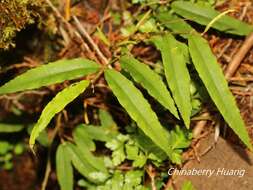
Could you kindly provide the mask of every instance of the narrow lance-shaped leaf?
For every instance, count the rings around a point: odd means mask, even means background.
[[[96,146],[92,139],[89,135],[85,130],[82,129],[85,128],[81,125],[77,127],[74,131],[73,136],[75,140],[75,142],[79,141],[80,140],[89,151],[94,151],[96,150]]]
[[[90,173],[97,171],[85,161],[82,157],[82,156],[79,151],[75,145],[71,143],[67,143],[67,147],[70,157],[71,155],[71,160],[74,166],[83,176],[88,177]]]
[[[99,118],[101,123],[101,127],[109,133],[113,134],[117,134],[118,132],[118,127],[117,125],[110,114],[110,113],[104,110],[100,109],[99,112]]]
[[[170,156],[172,151],[168,139],[168,133],[160,124],[156,115],[151,108],[151,107],[145,99],[139,90],[135,87],[131,81],[130,81],[120,73],[114,70],[109,70],[109,69],[105,71],[105,77],[108,84],[119,101],[121,105],[125,108],[128,113],[137,124],[144,133],[158,146]]]
[[[10,124],[0,123],[0,133],[13,133],[21,131],[24,127],[23,125],[15,124]]]
[[[198,4],[187,1],[176,1],[171,4],[172,9],[178,14],[185,18],[198,23],[202,25],[207,25],[215,18],[221,13],[215,10],[211,7]],[[213,23],[212,27],[218,30],[233,34],[242,35],[247,35],[253,32],[253,26],[252,26],[227,15],[224,15],[215,22]]]
[[[29,143],[32,148],[35,143],[36,139],[39,135],[47,126],[51,120],[54,116],[65,108],[65,106],[71,102],[77,97],[86,89],[89,84],[89,81],[84,80],[82,81],[74,84],[64,89],[63,91],[59,92],[51,102],[49,102],[42,112],[42,113],[38,121],[34,127],[31,133],[30,139]]]
[[[68,151],[65,143],[60,145],[59,145],[56,152],[56,171],[58,180],[61,190],[72,190],[74,182],[73,181],[73,171],[71,162],[71,158]]]
[[[136,82],[140,83],[150,94],[151,95],[166,108],[177,118],[179,118],[177,111],[177,109],[175,106],[174,101],[171,96],[165,85],[162,81],[159,75],[157,74],[146,65],[141,63],[136,59],[131,56],[125,56],[121,57],[120,61],[122,68],[128,71],[130,71],[129,72]]]
[[[110,132],[112,131],[107,130],[102,126],[85,125],[83,124],[79,126],[75,129],[74,136],[76,133],[76,135],[84,138],[85,134],[89,136],[90,139],[99,141],[106,142],[112,139],[115,136]]]
[[[87,161],[84,154],[81,152],[80,148],[79,148],[73,144],[69,143],[68,142],[67,147],[68,151],[70,155],[72,162],[72,163],[77,170],[85,177],[89,179],[91,181],[95,183],[100,183],[107,179],[108,178],[108,174],[102,171],[100,171],[95,168],[91,165]]]
[[[89,147],[85,144],[84,140],[80,134],[80,129],[78,132],[74,131],[74,140],[77,147],[80,155],[83,155],[83,159],[91,166],[98,171],[105,172],[106,174],[106,168],[105,168],[103,160],[99,159],[101,158],[96,157],[90,152]]]
[[[54,62],[44,65],[38,67],[30,70],[18,76],[1,87],[0,88],[0,95],[3,94],[16,92],[26,90],[35,89],[40,87],[58,83],[60,83],[66,80],[70,80],[82,77],[86,75],[94,73],[98,71],[99,65],[92,61],[86,59],[78,58],[77,59],[67,60],[62,60]]]
[[[190,91],[190,76],[187,68],[185,59],[179,46],[177,41],[175,39],[171,34],[167,34],[164,36],[158,36],[153,38],[152,41],[161,52],[165,73],[166,78],[174,99],[186,126],[189,127],[190,123],[191,106]]]
[[[196,34],[189,37],[189,48],[193,63],[210,96],[221,113],[226,121],[229,125],[245,144],[248,148],[252,149],[252,147],[247,131],[245,127],[238,108],[237,108],[235,100],[233,96],[228,87],[227,82],[218,63],[209,46],[208,42],[199,35]]]
[[[175,15],[174,15],[168,11],[159,11],[161,12],[157,12],[156,15],[155,15],[158,20],[159,21],[160,21],[162,25],[171,30],[172,32],[177,34],[183,37],[183,38],[187,38],[188,35],[194,31],[195,31],[189,24],[182,19]]]

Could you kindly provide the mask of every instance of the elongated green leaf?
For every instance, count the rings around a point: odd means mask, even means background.
[[[82,126],[77,126],[79,127],[75,128],[73,135],[73,136],[75,140],[75,142],[79,141],[83,141],[82,142],[85,146],[86,147],[87,147],[89,151],[95,151],[96,149],[95,143],[94,143],[92,139],[87,132],[82,128],[85,128],[81,125]]]
[[[155,144],[141,131],[136,131],[138,132],[134,133],[133,137],[136,142],[141,148],[144,151],[149,154],[154,154],[159,160],[164,161],[166,158],[167,160],[167,155]]]
[[[112,139],[113,135],[110,130],[107,130],[101,126],[85,125],[83,124],[79,126],[75,129],[74,135],[81,136],[79,137],[84,138],[85,135],[88,135],[90,139],[100,141],[106,142]]]
[[[16,125],[12,124],[8,124],[0,123],[0,133],[13,133],[21,131],[24,127],[23,125],[18,125],[18,124]]]
[[[146,65],[141,63],[137,60],[131,56],[125,56],[121,57],[120,61],[122,68],[128,71],[134,79],[135,81],[139,83],[158,101],[166,108],[177,118],[179,118],[177,111],[177,109],[171,96],[165,85],[162,81],[159,75],[157,74]]]
[[[84,160],[91,166],[98,171],[105,172],[106,172],[106,169],[103,160],[97,157],[93,156],[89,149],[83,140],[85,139],[77,138],[77,136],[74,136],[75,144],[77,145],[77,149],[78,149],[80,155],[82,155]]]
[[[117,125],[110,114],[110,113],[107,112],[107,111],[100,109],[99,112],[99,116],[101,124],[101,127],[105,130],[109,131],[111,133],[115,134],[118,132],[118,128]]]
[[[221,69],[218,64],[217,61],[210,48],[208,42],[199,35],[191,35],[189,38],[189,47],[191,56],[195,67],[199,75],[208,91],[210,96],[221,113],[226,121],[229,125],[245,144],[252,150],[252,146],[243,121],[240,115],[239,109],[237,108],[236,103],[232,94],[229,89],[226,81]]]
[[[47,131],[41,131],[41,132],[37,138],[36,140],[37,140],[39,144],[45,147],[48,147],[50,144],[48,135]],[[31,124],[27,129],[28,134],[31,135],[32,130],[35,125],[36,124]]]
[[[98,170],[88,163],[83,152],[81,152],[79,148],[73,144],[69,143],[67,145],[69,154],[71,155],[71,159],[74,166],[83,176],[87,178],[91,181],[95,183],[99,183],[103,182],[107,177],[108,179],[108,174],[102,171],[100,171]]]
[[[71,159],[74,166],[83,176],[88,177],[89,177],[89,174],[93,172],[97,172],[96,171],[89,163],[87,163],[85,159],[83,159],[82,155],[74,144],[68,143],[67,145],[68,151],[71,156]]]
[[[47,104],[47,105],[44,109],[38,121],[34,127],[31,134],[29,143],[32,148],[35,143],[36,139],[39,135],[47,126],[51,120],[54,116],[65,108],[65,106],[71,102],[85,90],[89,84],[89,81],[83,80],[83,81],[73,84],[57,94],[53,100]]]
[[[156,144],[164,151],[170,156],[172,151],[168,140],[168,133],[160,124],[156,115],[152,110],[150,106],[141,93],[131,82],[120,73],[114,70],[105,70],[105,77],[110,87],[122,106],[123,106],[132,118],[146,135]]]
[[[176,1],[171,4],[171,5],[174,11],[178,14],[187,19],[189,19],[202,25],[207,25],[216,17],[221,13],[208,6],[206,6],[194,3],[183,1]],[[233,34],[240,35],[247,35],[253,32],[253,26],[252,26],[227,15],[224,15],[215,22],[213,23],[212,27],[218,30]]]
[[[66,80],[76,79],[89,74],[94,73],[99,70],[99,65],[92,61],[85,59],[77,58],[79,59],[67,60],[62,60],[51,63],[44,65],[38,67],[30,70],[10,81],[1,87],[0,88],[0,95],[3,94],[16,92],[26,90],[33,89],[53,84],[62,82]]]
[[[186,126],[189,127],[190,123],[191,106],[190,91],[190,76],[186,64],[184,56],[177,42],[174,37],[170,34],[166,34],[165,36],[158,36],[153,38],[152,41],[161,52],[165,73],[166,78],[174,99]]]
[[[58,146],[56,153],[56,171],[59,184],[61,188],[61,190],[72,190],[74,182],[73,181],[73,171],[71,162],[71,158],[67,149],[67,147],[65,143]]]
[[[188,34],[193,33],[191,32],[195,31],[191,26],[182,19],[175,15],[173,15],[168,11],[161,11],[156,14],[156,18],[160,21],[162,25],[169,29],[173,32],[180,35],[185,38],[187,38]]]

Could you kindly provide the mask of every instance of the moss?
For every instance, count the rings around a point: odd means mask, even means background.
[[[37,20],[36,19],[40,17],[40,11],[42,11],[42,9],[43,5],[42,0],[0,0],[0,49],[7,49],[16,45],[13,41],[16,35],[16,33],[24,28],[29,24],[33,23]]]

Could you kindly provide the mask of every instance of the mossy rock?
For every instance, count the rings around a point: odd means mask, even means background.
[[[42,11],[44,4],[43,6],[42,0],[0,0],[0,49],[7,49],[16,45],[13,41],[16,35],[16,33],[24,28],[28,25],[34,23],[39,17],[40,19],[40,12]]]

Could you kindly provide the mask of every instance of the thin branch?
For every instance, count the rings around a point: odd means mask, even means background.
[[[56,119],[56,126],[52,134],[51,138],[49,142],[49,146],[48,150],[47,161],[46,169],[44,177],[42,184],[41,190],[46,190],[46,189],[50,175],[51,171],[51,153],[52,149],[51,145],[53,142],[61,126],[61,114],[59,114]]]
[[[225,73],[225,77],[228,79],[234,75],[236,71],[239,67],[242,61],[248,52],[249,52],[253,45],[253,33],[251,33],[245,40],[238,52],[234,55],[233,59],[228,66],[226,71]]]
[[[194,138],[198,138],[199,136],[202,132],[204,128],[207,123],[207,120],[202,120],[198,122],[197,123],[193,130],[193,136]],[[199,117],[210,117],[210,116],[209,112],[205,112]]]
[[[66,27],[68,32],[71,38],[72,37],[75,35],[80,41],[87,52],[92,53],[92,52],[88,45],[85,43],[80,35],[73,27],[70,23],[68,23],[58,10],[52,3],[50,0],[45,0],[47,3],[51,8],[55,14]]]
[[[92,47],[93,49],[99,57],[103,64],[106,65],[110,62],[108,60],[100,50],[97,45],[93,40],[89,34],[79,21],[76,16],[73,16],[74,21],[76,26],[85,39],[87,40]]]

